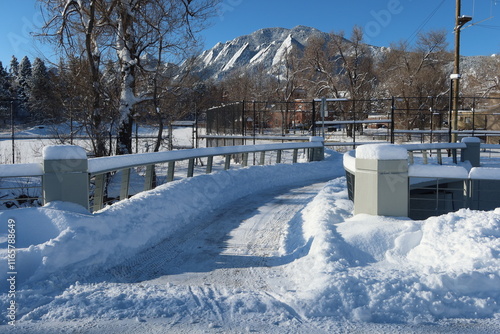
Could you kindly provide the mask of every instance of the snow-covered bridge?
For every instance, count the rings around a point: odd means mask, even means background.
[[[16,327],[8,327],[9,288],[2,284],[0,298],[0,332],[7,333],[68,332],[108,333],[159,332],[180,333],[223,332],[307,333],[376,332],[403,332],[426,333],[448,331],[493,333],[499,328],[498,315],[500,311],[499,213],[466,210],[420,221],[403,218],[353,214],[353,203],[348,198],[342,155],[326,149],[324,160],[309,163],[281,164],[226,170],[167,183],[91,214],[81,206],[66,202],[54,201],[41,208],[16,209],[0,212],[0,222],[12,221],[16,243],[15,278]],[[0,281],[8,279],[8,234],[0,230]]]

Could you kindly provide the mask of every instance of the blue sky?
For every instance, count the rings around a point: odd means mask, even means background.
[[[211,21],[211,26],[202,33],[206,49],[210,48],[218,42],[223,42],[252,32],[262,28],[275,27],[291,28],[298,25],[310,26],[326,32],[344,30],[348,36],[354,24],[364,28],[366,41],[376,46],[387,46],[392,42],[397,42],[402,40],[415,41],[413,37],[419,31],[427,31],[433,29],[444,29],[448,30],[449,48],[453,48],[453,30],[455,11],[455,0],[360,0],[354,1],[316,0],[223,0],[216,15]],[[50,48],[35,41],[29,34],[44,22],[33,0],[20,0],[14,1],[0,0],[0,61],[7,67],[13,54],[19,59],[26,55],[31,58],[45,56],[52,59],[58,58]],[[494,53],[500,54],[500,0],[462,0],[462,14],[474,16],[474,22],[479,22],[493,16],[493,18],[462,30],[462,55],[490,55]]]

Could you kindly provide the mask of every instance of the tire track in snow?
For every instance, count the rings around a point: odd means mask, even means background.
[[[278,266],[292,260],[293,256],[286,257],[284,246],[291,220],[308,204],[325,184],[318,183],[310,185],[282,188],[270,193],[254,194],[231,203],[208,217],[193,229],[177,234],[175,238],[170,238],[107,272],[108,279],[123,282],[140,282],[144,281],[156,284],[165,284],[169,283],[207,287],[218,287],[274,290],[272,282],[283,278],[283,273]]]
[[[296,287],[292,279],[288,278],[283,266],[299,257],[307,254],[307,250],[298,252],[294,249],[286,250],[287,238],[301,239],[302,235],[300,224],[302,210],[318,193],[324,187],[325,182],[278,189],[272,192],[252,195],[230,203],[224,208],[212,213],[197,223],[196,227],[178,234],[145,251],[107,272],[106,280],[151,285],[173,285],[186,288],[197,307],[197,314],[201,312],[208,319],[212,319],[217,323],[228,323],[239,317],[232,305],[233,295],[254,297],[242,297],[257,301],[252,312],[262,312],[261,307],[277,307],[283,310],[280,319],[305,325],[301,315],[295,311],[290,293],[294,294]],[[242,312],[248,312],[245,305]]]

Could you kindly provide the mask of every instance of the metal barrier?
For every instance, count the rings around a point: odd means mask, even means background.
[[[41,205],[42,199],[42,183],[41,179],[43,174],[43,168],[38,164],[18,164],[14,165],[0,165],[0,190],[3,195],[0,198],[0,204],[6,208],[30,206],[34,206]]]
[[[284,163],[283,152],[290,151],[290,163],[298,162],[299,150],[304,150],[307,161],[318,161],[324,159],[324,146],[322,138],[311,137],[309,142],[295,143],[287,143],[247,146],[235,146],[193,149],[97,158],[88,159],[82,147],[69,145],[49,146],[44,148],[43,154],[44,158],[43,164],[7,165],[0,165],[0,177],[41,177],[41,187],[43,194],[43,204],[53,201],[64,201],[76,203],[94,211],[101,209],[105,202],[107,185],[112,175],[121,174],[119,200],[128,198],[132,171],[137,168],[143,168],[144,184],[142,190],[150,190],[157,185],[158,175],[155,165],[167,164],[165,182],[170,182],[174,180],[177,164],[182,161],[187,161],[186,177],[194,177],[196,161],[203,161],[203,172],[208,174],[214,172],[214,157],[223,156],[223,170],[231,169],[231,161],[235,156],[239,157],[238,162],[244,167],[249,165],[249,155],[253,154],[257,157],[256,164],[263,165],[268,161],[269,152],[273,152],[273,163]]]
[[[466,179],[442,178],[434,178],[436,179],[423,178],[412,184],[417,178],[410,176],[409,201],[409,217],[413,219],[425,219],[431,216],[435,216],[445,214],[449,212],[453,212],[467,207],[467,196],[464,192]]]
[[[369,159],[360,159],[355,151],[350,151],[344,155],[344,167],[346,171],[349,198],[355,201],[355,213],[364,213],[382,215],[400,215],[402,205],[397,204],[400,196],[406,191],[408,207],[407,215],[413,219],[423,219],[433,216],[455,211],[461,208],[467,208],[479,210],[492,210],[500,205],[500,166],[494,167],[480,167],[480,150],[487,150],[500,149],[500,145],[480,145],[478,138],[465,138],[462,143],[450,144],[435,144],[395,145],[385,146],[389,151],[391,147],[404,147],[408,153],[407,163],[408,171],[406,175],[402,167],[397,169],[390,167],[389,162],[398,160],[377,158]],[[447,151],[453,160],[446,165],[443,161],[443,155],[440,151]],[[431,152],[436,152],[438,159],[431,164],[428,157]],[[421,152],[422,156],[417,164],[414,153]],[[460,162],[456,161],[459,154]]]
[[[322,160],[323,148],[323,142],[321,140],[302,143],[292,143],[246,146],[229,146],[213,148],[203,148],[187,150],[139,154],[127,156],[119,156],[89,159],[89,172],[95,183],[92,208],[95,212],[103,207],[105,196],[106,180],[110,172],[121,171],[120,201],[129,197],[130,174],[132,168],[145,166],[144,181],[144,191],[152,189],[155,184],[155,165],[162,164],[167,164],[166,183],[174,180],[176,165],[181,161],[188,161],[186,177],[194,176],[195,160],[200,159],[205,159],[205,173],[210,174],[213,170],[215,156],[224,156],[224,170],[230,169],[232,156],[241,155],[240,162],[243,167],[249,166],[249,154],[253,153],[258,154],[258,165],[264,165],[266,160],[266,153],[276,151],[275,163],[282,163],[283,151],[292,150],[292,163],[296,163],[298,159],[298,153],[299,149],[305,149],[309,161]]]

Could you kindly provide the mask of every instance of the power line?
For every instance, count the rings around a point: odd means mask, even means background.
[[[489,25],[479,24],[476,26],[483,28],[485,28],[495,30],[500,30],[500,26],[494,25]]]
[[[405,42],[406,45],[410,44],[421,31],[434,16],[446,1],[447,0],[442,0],[434,10],[429,14],[427,18],[423,20],[423,21]]]

